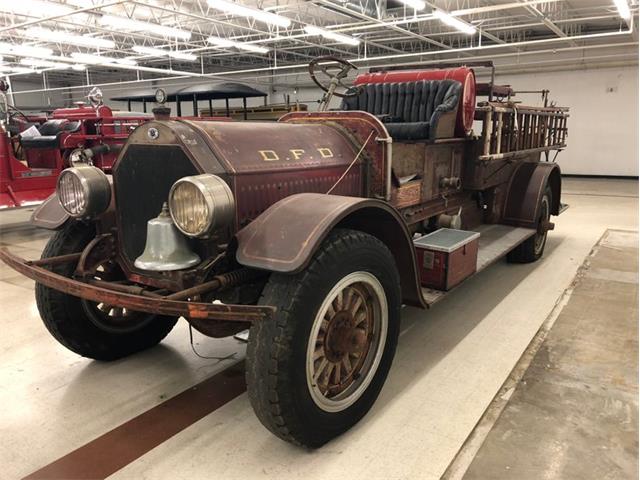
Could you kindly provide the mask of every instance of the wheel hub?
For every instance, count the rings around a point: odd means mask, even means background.
[[[354,324],[355,320],[353,316],[350,312],[344,310],[337,313],[331,321],[330,321],[325,339],[324,346],[326,357],[330,362],[335,363],[342,361],[344,356],[350,354],[358,354],[363,352],[367,344],[368,340],[366,331],[360,328],[356,328]]]

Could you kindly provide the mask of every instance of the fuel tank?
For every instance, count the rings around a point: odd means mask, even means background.
[[[449,79],[459,81],[462,85],[462,93],[456,121],[456,136],[463,136],[470,132],[473,126],[474,117],[476,102],[476,84],[474,71],[471,68],[463,67],[458,68],[430,70],[402,70],[385,72],[385,71],[370,73],[366,73],[358,75],[354,82],[354,85],[369,83],[382,83],[409,82],[421,80],[440,80]]]
[[[169,120],[165,121],[151,121],[140,126],[130,136],[114,168],[114,187],[118,220],[127,256],[131,259],[139,255],[144,247],[144,233],[146,222],[156,216],[175,181],[185,176],[201,173],[214,173],[227,182],[234,194],[236,207],[235,229],[241,228],[278,200],[296,193],[310,192],[327,193],[338,181],[355,158],[359,148],[340,127],[323,124],[311,124]],[[338,195],[363,196],[363,165],[358,161],[331,192]]]

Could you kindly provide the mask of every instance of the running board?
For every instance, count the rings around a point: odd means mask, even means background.
[[[473,230],[480,233],[477,266],[477,273],[483,270],[497,261],[523,242],[535,234],[537,230],[527,228],[515,227],[499,224],[485,224]],[[426,288],[422,288],[422,292],[425,302],[429,307],[441,300],[445,295],[453,290],[445,291]]]

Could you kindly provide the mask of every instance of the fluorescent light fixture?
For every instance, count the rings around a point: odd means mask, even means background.
[[[0,42],[0,54],[21,56],[36,57],[48,57],[53,54],[53,50],[49,48],[40,47],[36,47],[21,45],[12,44],[5,42]]]
[[[444,23],[464,33],[469,34],[473,34],[477,31],[475,27],[445,12],[441,10],[435,9],[432,12],[435,18],[437,18]]]
[[[253,52],[258,53],[265,53],[269,52],[269,48],[262,47],[254,44],[238,42],[218,37],[212,36],[206,40],[210,43],[218,47],[225,48],[235,48],[239,49]]]
[[[286,28],[291,25],[291,19],[269,12],[263,10],[255,9],[236,3],[225,0],[208,0],[208,4],[210,7],[223,12],[240,16],[252,18],[263,23],[274,25]]]
[[[19,63],[22,65],[33,67],[65,69],[69,68],[71,66],[67,63],[64,63],[32,58],[22,58]]]
[[[118,58],[103,56],[81,53],[77,52],[73,52],[70,56],[74,59],[87,64],[102,65],[111,65],[115,64],[132,65],[132,66],[136,65],[136,62],[130,59],[122,58]]]
[[[426,8],[426,4],[424,1],[420,0],[399,0],[399,1],[407,6],[416,10],[423,10]]]
[[[101,24],[118,30],[129,31],[141,31],[153,33],[162,36],[176,38],[184,40],[189,40],[191,37],[191,32],[175,28],[152,23],[135,20],[119,16],[107,15],[103,15],[98,22]]]
[[[83,64],[73,64],[72,66],[71,64],[71,69],[77,71],[83,71],[87,69],[87,66]]]
[[[83,35],[75,35],[64,31],[44,29],[44,28],[34,27],[32,28],[28,28],[24,33],[27,37],[58,43],[64,43],[87,47],[112,49],[115,48],[115,41]]]
[[[160,57],[167,56],[173,58],[190,61],[194,61],[199,58],[195,55],[190,53],[184,52],[167,50],[161,49],[142,46],[133,46],[132,50],[138,53],[142,54],[156,57]]]
[[[627,0],[614,0],[614,3],[616,7],[621,18],[625,19],[629,19],[631,18],[631,14],[629,6],[627,2]]]
[[[310,35],[317,36],[321,36],[325,38],[333,40],[339,43],[356,46],[359,45],[360,41],[359,39],[349,36],[341,34],[315,26],[309,25],[305,25],[304,30]]]
[[[38,0],[0,0],[0,11],[33,17],[44,17],[68,14],[74,11],[75,9],[64,5]]]

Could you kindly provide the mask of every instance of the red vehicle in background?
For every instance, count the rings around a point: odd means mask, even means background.
[[[141,124],[152,119],[168,120],[171,109],[164,106],[168,95],[160,88],[153,93],[158,107],[151,113],[114,112],[109,106],[104,105],[102,93],[98,88],[93,88],[88,95],[89,105],[78,101],[75,107],[55,109],[50,116],[25,114],[8,103],[6,93],[8,89],[7,84],[0,80],[0,209],[30,206],[40,204],[54,192],[59,174],[65,168],[83,164],[95,166],[109,173],[130,133]],[[179,111],[178,117],[189,119],[231,121],[226,117],[181,117]]]
[[[74,108],[55,109],[49,117],[27,115],[9,104],[6,96],[7,85],[0,81],[0,182],[0,209],[31,206],[41,203],[54,192],[58,176],[64,168],[82,163],[93,165],[109,173],[121,147],[134,129],[140,124],[153,118],[151,114],[119,115],[102,103],[102,93],[94,88],[89,94],[89,106],[79,101]]]

